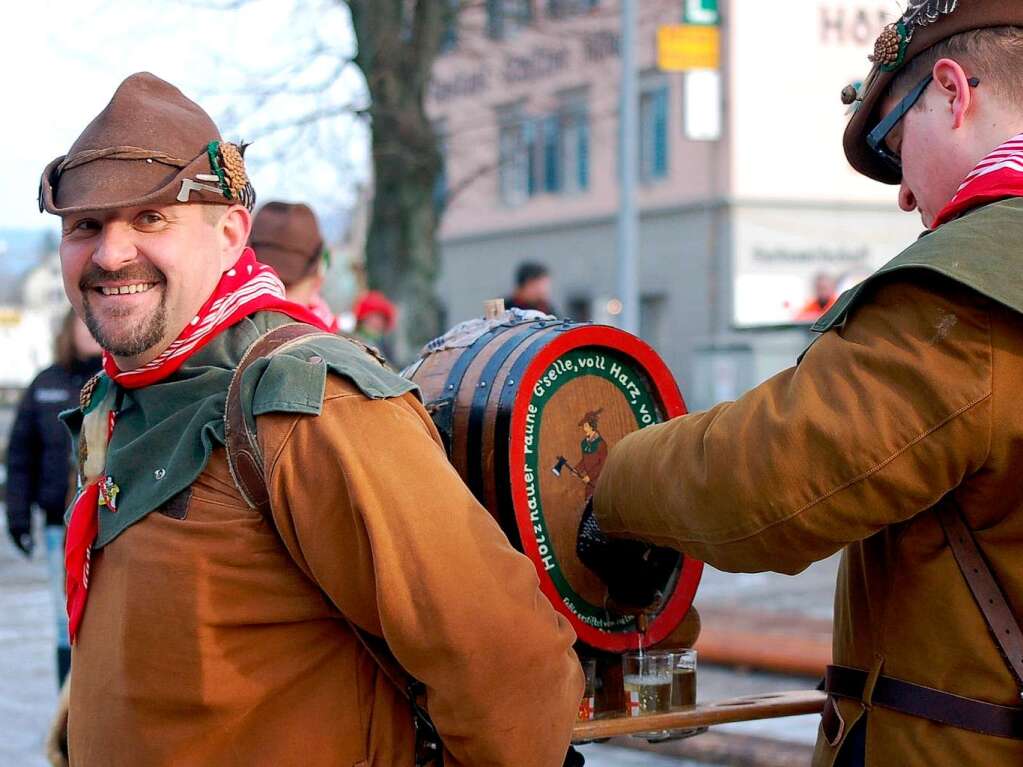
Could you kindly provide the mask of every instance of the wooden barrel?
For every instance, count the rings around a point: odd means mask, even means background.
[[[686,413],[683,398],[666,365],[652,349],[638,338],[612,327],[558,320],[524,320],[520,314],[507,313],[448,345],[441,339],[405,373],[421,387],[426,404],[445,441],[451,461],[475,495],[497,520],[513,544],[534,562],[546,597],[570,620],[582,642],[609,653],[658,644],[686,618],[702,573],[701,563],[686,557],[667,581],[660,611],[649,617],[645,634],[638,632],[635,617],[607,610],[605,585],[578,560],[575,551],[576,534],[586,500],[591,495],[609,448],[631,431]]]

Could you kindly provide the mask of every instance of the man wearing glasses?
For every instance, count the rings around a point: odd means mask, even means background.
[[[847,293],[813,327],[822,334],[795,366],[734,401],[626,436],[611,452],[580,530],[580,553],[622,599],[647,603],[657,597],[643,578],[651,544],[677,549],[727,571],[796,573],[839,550],[844,552],[836,591],[834,653],[814,766],[1023,765],[1023,567],[1023,250],[1023,4],[1017,0],[916,0],[878,40],[869,77],[842,97],[854,110],[843,141],[848,160],[858,172],[883,183],[898,184],[900,208],[918,212],[929,232],[865,282]]]

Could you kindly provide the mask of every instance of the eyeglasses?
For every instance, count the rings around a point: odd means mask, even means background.
[[[885,140],[916,103],[929,85],[933,79],[933,74],[929,74],[912,89],[896,106],[867,136],[867,144],[885,163],[893,171],[901,176],[902,170],[902,164],[900,155],[889,148]],[[972,77],[967,81],[970,87],[976,87],[981,83],[978,77]]]

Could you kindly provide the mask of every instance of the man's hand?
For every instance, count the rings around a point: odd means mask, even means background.
[[[34,548],[34,540],[31,532],[31,528],[27,526],[16,525],[8,527],[8,533],[15,547],[19,549],[26,558],[31,558]]]
[[[576,549],[579,559],[607,585],[610,599],[622,607],[638,609],[647,608],[657,602],[671,574],[678,564],[682,555],[674,550],[654,546],[637,540],[608,538],[600,528],[593,511],[591,498],[587,503],[579,528]]]

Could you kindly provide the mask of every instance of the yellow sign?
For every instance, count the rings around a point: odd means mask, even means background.
[[[658,29],[658,65],[661,70],[673,72],[720,68],[720,27],[698,24],[663,26]]]
[[[0,307],[0,326],[7,327],[13,327],[19,325],[22,319],[22,314],[18,309],[6,307]]]

